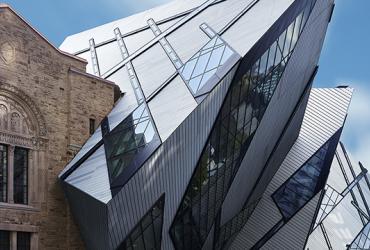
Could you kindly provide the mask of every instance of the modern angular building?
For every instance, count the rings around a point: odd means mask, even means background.
[[[334,6],[332,0],[178,0],[163,6],[68,37],[60,47],[64,50],[86,59],[88,72],[117,83],[123,93],[113,109],[59,177],[84,240],[88,249],[300,249],[316,244],[325,244],[325,240],[315,239],[326,223],[328,187],[326,183],[331,174],[330,170],[345,120],[352,93],[351,88],[317,89],[311,90],[323,41]],[[366,221],[366,216],[359,212],[360,219]],[[349,178],[345,186],[352,185]],[[335,189],[338,193],[348,189]]]
[[[369,229],[370,229],[369,219],[370,185],[368,171],[363,167],[361,163],[357,164],[352,163],[342,143],[341,142],[336,151],[333,162],[325,189],[325,194],[321,202],[320,209],[318,212],[315,223],[311,231],[306,247],[308,249],[370,249]]]

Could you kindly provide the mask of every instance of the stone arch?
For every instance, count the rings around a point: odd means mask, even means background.
[[[45,121],[43,116],[41,112],[37,106],[33,101],[26,93],[19,89],[9,84],[5,83],[0,83],[0,128],[16,133],[30,135],[37,138],[41,137],[46,139],[47,134],[47,130]]]

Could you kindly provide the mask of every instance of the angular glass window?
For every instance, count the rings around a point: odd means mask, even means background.
[[[343,196],[334,189],[328,185],[326,185],[325,190],[325,194],[321,203],[320,208],[320,209],[316,218],[314,229],[318,226],[318,224],[322,222],[324,219],[333,209],[340,201],[343,197]]]
[[[238,214],[222,226],[219,230],[215,249],[224,249],[225,245],[234,237],[237,235],[244,226],[252,214],[254,210],[257,206],[260,199],[257,199],[257,200],[244,207]]]
[[[0,143],[0,202],[7,202],[7,189],[8,167],[8,149],[6,145],[1,145]]]
[[[149,156],[160,144],[160,140],[150,116],[146,104],[142,104],[103,138],[106,154],[109,173],[112,185],[113,187],[116,179],[128,168],[135,169],[143,163]]]
[[[14,203],[21,204],[27,204],[28,200],[28,150],[23,148],[17,147],[15,147],[14,154]]]
[[[330,138],[311,158],[302,166],[280,187],[276,190],[272,196],[273,199],[283,216],[285,220],[289,219],[312,199],[319,191],[323,189],[327,178],[338,140],[339,130],[335,135]]]
[[[170,233],[176,249],[201,249],[213,224],[234,177],[260,123],[283,73],[295,46],[289,46],[289,50],[285,57],[282,49],[278,58],[277,56],[280,38],[284,37],[283,47],[287,31],[286,29],[261,55],[259,59],[247,69],[240,67],[232,83],[201,156],[196,167],[194,175],[190,182],[170,230]],[[227,46],[221,44],[222,40],[218,41],[218,37],[214,37],[211,41],[204,46],[184,67],[182,72],[184,79],[190,79],[189,83],[195,77],[204,77],[201,73],[206,69],[211,59],[206,60],[200,57],[207,55],[209,59],[217,46]],[[195,85],[198,91],[202,83],[197,82]],[[297,19],[302,18],[297,15]]]
[[[164,201],[164,196],[162,196],[156,203],[133,229],[131,232],[121,244],[117,250],[131,250],[135,249],[150,250],[160,250],[161,248],[162,229],[163,223]]]
[[[17,250],[30,250],[30,242],[31,234],[27,232],[17,232]]]
[[[370,249],[370,223],[364,226],[364,227],[347,249],[350,250],[357,250]]]
[[[362,172],[358,175],[356,177],[351,183],[349,183],[347,187],[340,193],[330,186],[326,184],[325,190],[325,194],[321,203],[320,208],[320,209],[316,218],[314,229],[320,224],[335,207],[338,203],[340,203],[347,194],[352,191],[355,195],[356,197],[356,192],[357,188],[353,188],[357,185],[362,183],[360,182],[367,173],[367,170],[362,170]],[[361,195],[357,193],[357,197],[361,197]],[[366,208],[361,208],[365,211],[366,211]]]
[[[182,77],[189,86],[192,91],[195,96],[199,91],[216,72],[218,68],[222,66],[235,52],[218,36],[214,36],[204,47],[184,64],[179,70]]]

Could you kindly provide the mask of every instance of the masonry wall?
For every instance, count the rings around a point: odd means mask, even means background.
[[[84,60],[62,53],[52,46],[8,7],[0,5],[0,94],[14,92],[14,99],[22,106],[35,106],[28,109],[38,111],[34,113],[35,127],[43,127],[39,124],[44,123],[46,131],[36,130],[37,146],[29,148],[32,152],[30,161],[34,161],[38,164],[30,164],[29,169],[30,189],[29,194],[30,200],[28,205],[21,205],[0,203],[0,230],[20,231],[30,231],[35,232],[32,237],[32,243],[33,249],[83,249],[84,247],[77,228],[70,216],[68,205],[56,177],[89,136],[89,119],[94,117],[97,126],[106,114],[112,109],[114,102],[114,93],[118,88],[112,83],[84,73],[86,64]]]

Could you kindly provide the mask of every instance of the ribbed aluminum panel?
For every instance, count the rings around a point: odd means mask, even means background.
[[[196,107],[197,104],[189,90],[186,86],[181,77],[178,75],[148,103],[151,113],[163,143],[170,135]]]
[[[108,204],[108,218],[100,204],[92,213],[101,215],[97,223],[103,223],[104,229],[109,229],[109,240],[106,235],[100,237],[95,228],[90,232],[82,231],[89,237],[94,237],[96,245],[90,244],[89,249],[101,249],[99,241],[104,238],[106,248],[115,249],[160,196],[166,193],[162,245],[162,249],[174,249],[168,233],[169,229],[197,162],[217,115],[236,69],[236,65],[233,69],[197,107],[193,98],[181,79],[177,77],[149,102],[149,107],[164,142],[145,164],[137,172]],[[251,190],[258,173],[252,171],[246,166],[254,166],[258,171],[262,168],[274,147],[318,60],[318,56],[321,49],[329,8],[325,9],[327,0],[317,0],[323,4],[316,8],[315,18],[310,19],[310,28],[304,32],[287,68],[257,132],[244,161],[243,172],[238,176],[225,203],[231,208],[224,217],[225,221],[234,215],[243,204]],[[252,0],[227,0],[210,6],[167,37],[183,60],[188,58],[210,39],[199,28],[200,23],[207,22],[214,29],[219,30]],[[268,29],[291,4],[294,0],[260,0],[250,11],[238,21],[222,36],[243,55],[257,42]],[[196,6],[205,1],[195,0],[193,1],[178,1],[168,5],[90,30],[66,39],[62,46],[72,52],[84,49],[92,36],[97,43],[114,38],[113,28],[120,27],[122,34],[146,26],[146,20],[153,17],[157,22],[167,16]],[[147,97],[166,81],[175,71],[169,59],[157,43],[137,53],[132,61],[144,92]],[[125,68],[123,67],[108,78],[117,83],[125,94],[108,117],[111,130],[138,105]],[[260,220],[266,217],[266,211],[271,222],[281,219],[281,217],[269,196],[261,201],[262,207],[251,222],[261,226],[262,230],[251,230],[247,224],[244,231],[248,231],[248,242],[244,247],[258,240],[264,230],[268,230],[271,225],[270,221]],[[135,51],[150,38],[146,30],[124,38],[131,53]],[[81,208],[86,209],[84,204],[80,204],[76,201],[83,192],[79,195],[71,194],[74,210],[78,209],[76,215],[81,217],[80,224],[93,222],[86,222],[88,215],[81,214]],[[74,184],[96,197],[94,186],[79,186],[83,181]],[[89,176],[88,167],[83,167],[75,174]],[[89,166],[96,173],[100,171],[103,163]],[[111,61],[104,62],[104,67],[109,68],[117,58]],[[245,244],[243,232],[238,239],[238,243]],[[290,170],[283,173],[281,178],[287,178]],[[240,189],[240,183],[247,186],[245,191]],[[86,204],[90,204],[95,199],[90,197]],[[326,129],[322,132],[329,135],[331,131]],[[84,145],[83,152],[90,148]],[[79,154],[74,163],[84,154]],[[99,220],[108,220],[108,225]],[[340,92],[341,96],[351,95]],[[91,178],[85,183],[93,183]],[[268,190],[276,189],[277,184]],[[274,122],[274,130],[270,129]],[[266,141],[272,142],[266,146]],[[107,189],[103,186],[100,191]],[[320,144],[313,144],[313,148]]]
[[[146,29],[144,30],[139,32],[128,36],[126,37],[124,37],[124,41],[127,47],[129,54],[131,54],[147,43],[155,37],[151,30],[150,29]]]
[[[72,53],[88,48],[88,40],[93,37],[95,40],[96,44],[106,41],[115,37],[113,33],[114,28],[119,27],[123,35],[130,32],[140,29],[147,26],[146,22],[150,17],[157,21],[160,21],[170,17],[178,15],[179,13],[183,13],[197,7],[202,4],[206,0],[195,0],[189,1],[181,0],[179,1],[173,1],[165,5],[154,8],[110,23],[96,27],[92,29],[84,31],[80,33],[67,37],[61,45],[59,49]]]
[[[172,26],[183,18],[184,18],[184,16],[180,16],[182,17],[175,18],[169,21],[159,24],[158,25],[159,29],[163,32],[167,30],[168,28]]]
[[[250,204],[257,200],[264,192],[268,184],[271,180],[276,172],[279,168],[298,137],[301,126],[309,97],[311,86],[308,86],[305,93],[300,102],[285,132],[283,132],[281,139],[277,143],[276,150],[272,152],[270,157],[268,161],[265,166],[267,171],[265,171],[259,180],[252,194],[251,195],[247,204]]]
[[[85,143],[80,150],[75,156],[67,165],[58,176],[60,177],[67,171],[76,163],[91,149],[102,139],[101,127],[99,126],[94,133]]]
[[[65,181],[77,188],[93,197],[98,200],[106,204],[112,197],[110,188],[110,184],[107,165],[106,161],[104,145],[103,145],[98,149],[86,160],[70,175],[66,179]]]
[[[98,61],[100,71],[102,74],[107,71],[111,68],[118,63],[123,60],[120,50],[119,46],[118,46],[117,42],[113,42],[107,44],[103,46],[97,47],[96,50]]]
[[[221,225],[229,220],[241,210],[248,197],[255,191],[255,185],[266,163],[280,136],[289,117],[297,103],[313,73],[318,61],[327,27],[327,19],[330,13],[330,8],[327,8],[326,0],[319,0],[312,13],[297,43],[289,62],[266,111],[262,121],[235,177],[224,203],[222,210]],[[263,190],[268,183],[264,182],[264,186],[258,188]],[[275,172],[276,168],[271,168]]]
[[[109,124],[111,130],[115,127],[134,110],[138,107],[136,96],[131,84],[128,73],[125,67],[124,67],[107,79],[114,82],[119,86],[121,90],[124,94],[122,98],[116,102],[115,106],[112,110],[108,115]]]
[[[319,204],[319,200],[321,193],[320,191],[314,198],[310,200],[307,205],[303,208],[286,224],[261,248],[261,250],[282,249],[303,249],[304,247],[306,238],[309,233],[310,229],[311,223],[314,219],[316,209]]]
[[[278,188],[301,166],[339,129],[343,126],[352,94],[352,89],[337,89],[312,89],[301,129],[299,136],[279,169],[268,186],[265,192],[262,200],[256,209],[259,213],[254,213],[244,228],[235,240],[233,246],[237,248],[243,245],[248,248],[251,247],[281,218],[280,212],[278,212],[276,206],[271,197],[272,193]],[[297,234],[289,237],[286,241],[291,240],[298,240],[302,235]],[[307,222],[301,221],[302,227],[307,226]]]
[[[243,8],[249,4],[253,0],[226,0],[228,1],[221,2],[215,5],[210,6],[166,37],[183,62],[185,62],[201,48],[210,38],[198,27],[203,23],[206,23],[217,32],[219,31],[239,13]],[[239,25],[238,27],[239,32],[242,30]],[[255,43],[258,40],[254,40]]]
[[[68,199],[71,209],[73,213],[73,216],[79,227],[79,229],[86,245],[87,249],[94,249],[101,250],[106,249],[107,244],[108,240],[107,215],[107,210],[106,205],[102,203],[88,195],[65,182],[63,182],[62,185]]]
[[[177,71],[162,48],[159,44],[156,44],[138,57],[133,60],[132,63],[135,69],[137,75],[145,96],[147,97],[151,94],[169,78]]]
[[[178,127],[172,135],[167,138],[167,139],[122,189],[108,204],[109,214],[110,248],[114,249],[125,237],[157,199],[164,193],[166,195],[162,245],[162,249],[173,249],[172,243],[169,237],[168,231],[181,200],[213,124],[216,118],[236,69],[236,65],[230,73],[215,88],[204,100]]]
[[[226,42],[242,56],[246,54],[252,47],[281,15],[283,14],[294,1],[295,0],[259,0],[256,5],[252,8],[222,35]],[[243,1],[246,6],[251,1]]]

